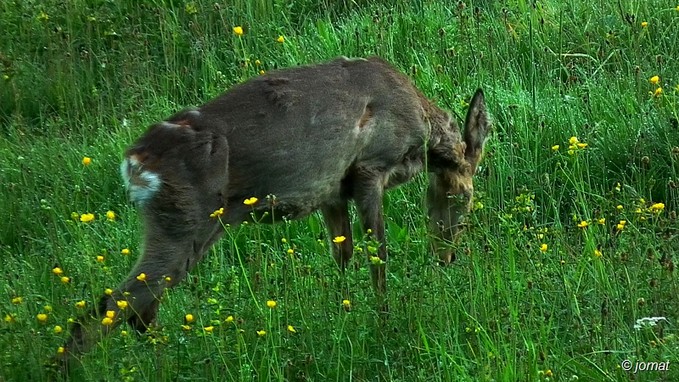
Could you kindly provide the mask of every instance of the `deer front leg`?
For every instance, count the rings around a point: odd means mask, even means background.
[[[161,245],[147,244],[144,254],[127,278],[112,294],[103,296],[100,300],[97,308],[87,317],[82,317],[73,324],[70,337],[65,346],[69,359],[87,351],[122,322],[127,321],[132,327],[141,332],[145,331],[149,325],[156,317],[161,296],[166,288],[174,286],[186,277],[187,273],[193,266],[197,259],[190,244],[182,246],[182,250],[167,244]]]
[[[383,196],[383,188],[381,177],[371,174],[366,174],[362,177],[359,177],[355,184],[353,193],[358,212],[362,225],[364,231],[371,230],[374,238],[380,243],[377,253],[378,260],[370,258],[375,255],[369,253],[371,270],[372,281],[379,298],[386,298],[386,266],[387,256],[383,210],[382,204]],[[386,304],[381,308],[386,312]]]
[[[339,243],[331,243],[332,247],[333,255],[342,272],[346,269],[353,253],[353,247],[352,234],[347,201],[344,200],[337,204],[327,205],[322,206],[321,210],[324,217],[331,240],[342,235],[346,239]]]

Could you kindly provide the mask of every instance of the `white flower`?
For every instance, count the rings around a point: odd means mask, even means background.
[[[664,321],[668,322],[668,320],[664,317],[645,317],[636,320],[636,324],[634,325],[634,329],[639,330],[642,328],[656,326],[659,322]]]

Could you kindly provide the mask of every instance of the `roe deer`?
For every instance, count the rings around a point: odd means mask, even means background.
[[[473,190],[472,179],[481,157],[489,125],[482,90],[477,90],[470,103],[463,133],[449,114],[432,103],[400,72],[379,58],[361,59],[338,58],[330,62],[275,71],[246,81],[197,109],[185,110],[152,127],[126,151],[121,169],[131,199],[138,207],[144,223],[143,253],[130,275],[111,296],[103,296],[96,312],[74,324],[66,352],[75,355],[88,349],[103,335],[124,320],[142,332],[154,320],[163,290],[180,282],[224,231],[214,212],[222,208],[221,223],[235,225],[251,219],[251,214],[271,220],[281,218],[298,219],[320,209],[331,238],[344,235],[345,241],[333,246],[333,254],[340,268],[345,269],[352,255],[353,247],[348,202],[354,200],[365,233],[369,228],[380,245],[377,254],[382,261],[387,260],[382,202],[384,190],[408,181],[425,168],[431,173],[428,194],[430,228],[435,235],[434,248],[444,262],[451,261],[451,251],[440,244],[452,240],[459,228],[463,215],[469,211]],[[385,263],[371,264],[371,276],[378,296],[386,293]],[[253,205],[243,205],[250,196],[260,200]]]

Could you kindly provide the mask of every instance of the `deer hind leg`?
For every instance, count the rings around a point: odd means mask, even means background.
[[[361,177],[358,177],[354,186],[353,194],[354,198],[364,231],[371,230],[374,237],[380,244],[376,255],[380,261],[374,261],[371,259],[371,274],[374,287],[380,299],[386,298],[386,266],[387,256],[383,210],[382,204],[383,198],[383,189],[381,177],[368,173]],[[388,309],[385,303],[382,308],[384,312]],[[370,258],[375,254],[367,254]]]
[[[322,206],[321,210],[329,232],[331,240],[340,236],[344,236],[345,240],[339,243],[332,243],[332,249],[333,255],[341,271],[345,271],[352,256],[353,252],[353,244],[351,226],[348,209],[348,202],[344,200],[337,204],[327,205]]]

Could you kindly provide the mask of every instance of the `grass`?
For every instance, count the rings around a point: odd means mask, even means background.
[[[140,249],[138,216],[128,204],[117,171],[122,150],[148,126],[189,105],[199,105],[234,84],[268,70],[344,56],[382,55],[412,77],[423,92],[459,116],[476,86],[484,87],[496,127],[476,183],[475,207],[470,226],[456,246],[457,260],[451,267],[438,267],[429,251],[422,199],[424,178],[390,192],[385,198],[389,250],[389,298],[392,311],[388,320],[378,319],[365,256],[355,255],[356,270],[339,277],[320,216],[274,226],[250,225],[232,229],[185,283],[163,296],[158,327],[141,336],[122,326],[85,357],[69,377],[73,380],[180,380],[595,381],[671,381],[679,379],[679,282],[674,271],[679,245],[676,212],[679,207],[679,11],[668,1],[481,1],[465,3],[424,1],[366,2],[196,1],[112,2],[4,1],[0,5],[0,127],[3,137],[0,143],[0,238],[3,272],[0,276],[0,381],[44,380],[53,375],[49,361],[66,339],[69,321],[91,307],[106,288],[114,288],[131,267]],[[670,362],[668,371],[624,371],[621,362]],[[668,318],[656,326],[634,329],[636,320],[656,315]],[[573,135],[588,146],[568,152]],[[92,223],[79,221],[84,213],[96,214]],[[233,34],[234,26],[243,26],[243,36]]]

